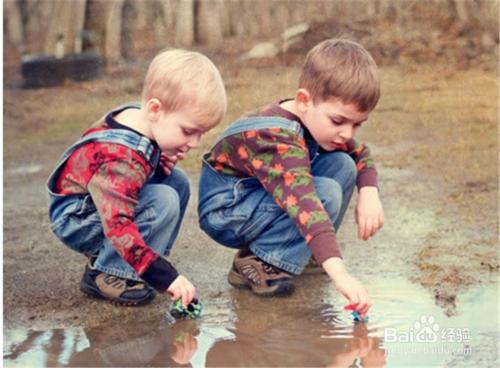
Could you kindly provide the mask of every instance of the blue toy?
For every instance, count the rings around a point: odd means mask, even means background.
[[[359,322],[364,323],[368,322],[369,318],[370,317],[366,316],[363,318],[361,318],[360,314],[356,311],[352,310],[354,311],[351,311],[351,315],[353,316],[354,322]]]
[[[355,304],[349,304],[344,307],[344,310],[351,311],[351,314],[354,320],[354,322],[360,322],[364,323],[368,322],[368,316],[366,316],[363,318],[361,318],[360,313],[355,310],[356,306]]]

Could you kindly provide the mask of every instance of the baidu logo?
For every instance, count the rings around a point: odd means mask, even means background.
[[[384,328],[384,338],[386,342],[392,342],[427,343],[434,343],[439,341],[444,342],[470,342],[470,332],[468,328],[441,328],[433,316],[428,316],[422,315],[420,319],[414,322],[413,326],[406,331],[399,331],[395,328]]]

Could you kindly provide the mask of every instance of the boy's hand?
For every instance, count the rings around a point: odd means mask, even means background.
[[[196,291],[193,285],[187,278],[180,274],[169,287],[167,291],[171,296],[171,300],[176,300],[182,298],[183,307],[187,308],[188,305],[196,295]]]
[[[378,193],[378,189],[375,187],[370,187],[362,187],[359,191],[357,205],[355,211],[356,222],[358,225],[358,238],[360,239],[367,240],[377,232],[384,224],[384,215],[382,205]]]
[[[184,154],[182,153],[173,156],[169,156],[163,153],[161,153],[160,160],[160,164],[162,167],[166,175],[170,175],[173,169],[179,160],[181,160],[184,158]]]
[[[337,290],[347,298],[350,306],[359,313],[361,318],[365,318],[372,304],[370,298],[366,289],[361,282],[349,275],[341,258],[333,257],[335,258],[330,258],[323,262],[322,266],[333,281]]]

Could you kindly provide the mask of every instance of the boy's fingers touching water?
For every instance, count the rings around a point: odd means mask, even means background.
[[[169,287],[167,291],[171,296],[171,300],[176,300],[182,298],[183,307],[187,307],[189,303],[193,300],[196,295],[196,291],[193,285],[187,278],[180,274]]]
[[[323,262],[322,266],[325,270],[332,280],[336,288],[348,301],[350,306],[360,314],[364,318],[371,306],[371,301],[367,290],[361,282],[355,278],[349,275],[345,267],[342,259],[337,257],[332,257]]]
[[[358,312],[363,319],[366,316],[372,304],[368,292],[361,282],[354,278],[348,275],[343,276],[345,277],[335,280],[335,284],[338,291],[342,293],[345,296],[349,303],[350,308]]]

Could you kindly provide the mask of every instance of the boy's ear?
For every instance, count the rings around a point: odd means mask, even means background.
[[[152,98],[146,102],[146,106],[145,106],[148,118],[151,121],[155,121],[157,120],[162,109],[162,105],[160,101],[156,98]]]
[[[306,112],[308,107],[311,100],[310,94],[306,89],[302,88],[301,88],[299,89],[298,89],[295,95],[295,99],[296,105],[299,111],[303,113]]]

